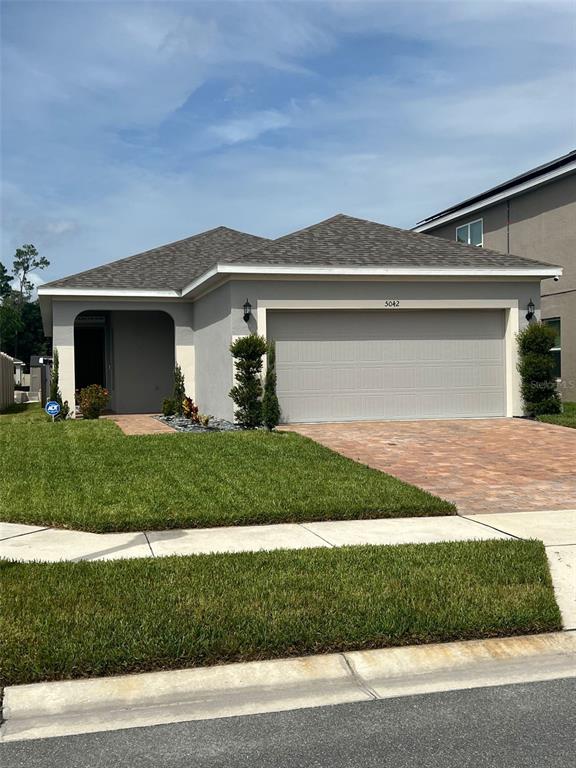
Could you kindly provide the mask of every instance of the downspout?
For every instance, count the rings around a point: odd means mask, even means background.
[[[510,252],[510,202],[509,197],[506,201],[506,225],[507,247],[507,254],[511,253]]]

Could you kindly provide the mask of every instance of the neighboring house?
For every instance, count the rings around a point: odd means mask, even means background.
[[[163,398],[171,393],[174,361],[182,366],[188,391],[203,412],[231,420],[234,406],[228,394],[233,382],[233,361],[228,347],[234,338],[255,331],[276,342],[278,392],[284,422],[512,416],[522,414],[517,370],[515,333],[526,324],[527,307],[532,299],[539,317],[540,280],[562,274],[558,267],[343,215],[339,215],[273,241],[222,227],[39,287],[39,294],[45,328],[59,352],[61,391],[72,405],[76,388],[99,382],[111,391],[111,408],[117,412],[158,412]]]
[[[546,281],[542,286],[542,319],[555,329],[557,337],[554,351],[559,388],[565,400],[576,400],[576,150],[525,173],[423,220],[416,225],[415,231],[485,247],[505,253],[513,253],[533,259],[542,259],[563,266],[563,276],[559,282]]]

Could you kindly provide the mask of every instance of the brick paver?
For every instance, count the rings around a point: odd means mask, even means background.
[[[148,414],[125,414],[119,415],[113,414],[102,417],[111,420],[115,422],[126,435],[142,435],[168,433],[176,433],[171,427]]]
[[[455,503],[460,514],[539,510],[576,509],[576,430],[520,419],[483,419],[473,420],[360,422],[333,424],[291,425],[285,428],[299,432],[346,456],[409,482]]]

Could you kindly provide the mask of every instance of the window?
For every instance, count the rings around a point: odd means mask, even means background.
[[[547,319],[543,319],[543,323],[551,327],[555,332],[556,336],[554,344],[551,350],[555,363],[554,374],[557,379],[561,379],[561,322],[560,318],[551,318]]]
[[[478,246],[483,246],[483,220],[480,219],[460,226],[456,228],[456,241],[463,243]]]

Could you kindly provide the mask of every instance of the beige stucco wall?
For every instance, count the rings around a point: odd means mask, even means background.
[[[492,206],[454,220],[450,223],[427,231],[427,233],[455,240],[457,226],[482,217],[484,233],[484,247],[562,266],[564,274],[558,282],[551,280],[542,280],[542,318],[560,317],[562,329],[562,377],[559,388],[566,400],[576,400],[576,174],[572,174]]]
[[[80,313],[88,311],[107,311],[112,313],[129,312],[163,312],[170,316],[174,323],[174,356],[184,372],[188,393],[194,396],[194,336],[192,324],[192,303],[184,301],[157,301],[98,299],[71,300],[63,298],[53,299],[53,346],[58,349],[60,360],[60,386],[63,398],[69,402],[73,414],[75,402],[74,321]],[[145,338],[145,334],[128,319],[121,327],[126,329],[126,323]],[[119,341],[125,349],[125,333]],[[128,407],[123,396],[122,407]],[[159,388],[163,384],[159,379]]]

